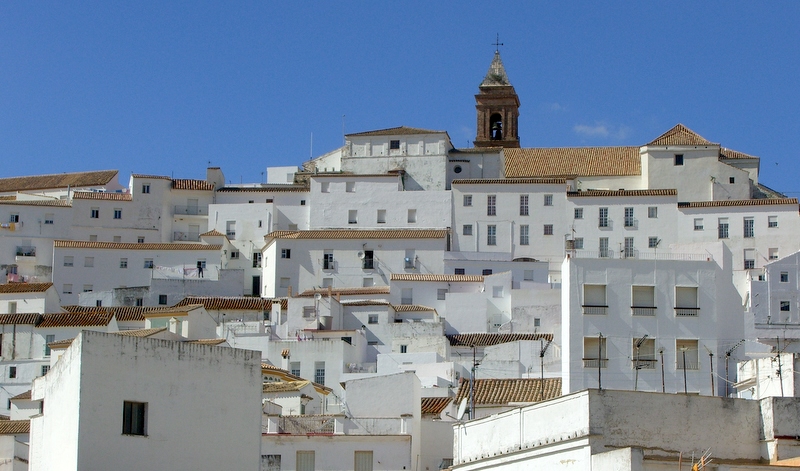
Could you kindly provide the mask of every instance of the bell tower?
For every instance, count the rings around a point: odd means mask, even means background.
[[[474,146],[479,147],[500,147],[519,148],[518,121],[520,102],[513,86],[511,85],[505,70],[498,50],[496,50],[488,72],[479,87],[480,93],[475,95],[477,115],[477,131]]]

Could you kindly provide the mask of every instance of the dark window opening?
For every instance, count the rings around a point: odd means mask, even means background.
[[[491,115],[490,120],[490,140],[503,140],[503,126],[501,114],[495,114]]]
[[[146,403],[143,403],[124,401],[123,414],[123,429],[121,433],[131,435],[145,435],[146,407]]]
[[[398,140],[390,140],[390,150],[399,150],[400,148],[400,141]]]

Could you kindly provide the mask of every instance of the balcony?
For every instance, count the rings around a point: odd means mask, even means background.
[[[323,270],[334,270],[335,268],[335,263],[334,259],[330,258],[331,259],[327,258],[323,260],[322,266]]]
[[[692,359],[688,358],[686,359],[685,368],[687,370],[699,370],[699,361],[696,359]],[[684,364],[680,357],[679,353],[679,359],[676,363],[676,370],[684,370]]]
[[[192,232],[185,232],[177,231],[173,233],[173,242],[196,242],[200,241],[200,234]]]
[[[634,358],[632,361],[632,369],[655,369],[657,360],[653,358],[639,358],[638,360]]]
[[[624,227],[627,228],[637,228],[638,226],[638,219],[630,217],[625,217],[624,222]]]
[[[583,364],[584,368],[607,368],[608,359],[584,358],[583,359]]]
[[[198,206],[188,205],[190,206],[185,206],[176,205],[174,208],[174,215],[185,215],[208,216],[208,207]]]
[[[651,307],[633,306],[631,308],[633,316],[656,316],[656,306]]]
[[[372,258],[364,258],[362,261],[362,269],[366,270],[370,270],[374,269],[374,259]]]
[[[36,247],[32,246],[16,246],[16,257],[36,257]]]
[[[604,305],[582,305],[584,315],[607,315],[608,306]]]
[[[689,261],[713,261],[714,259],[712,255],[708,253],[679,253],[666,251],[662,252],[658,252],[640,251],[635,249],[629,250],[624,249],[618,252],[608,249],[602,249],[599,251],[581,250],[569,253],[571,258],[591,259],[616,258],[630,258],[644,260],[666,260]]]
[[[675,307],[675,317],[697,317],[699,314],[700,307]]]

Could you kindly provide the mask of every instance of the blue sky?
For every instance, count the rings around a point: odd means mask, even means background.
[[[501,52],[509,77],[521,99],[520,136],[524,147],[641,145],[681,122],[715,143],[761,157],[761,182],[778,190],[800,197],[798,138],[800,134],[800,1],[769,2],[719,1],[642,2],[638,1],[578,2],[380,2],[214,2],[192,1],[84,2],[8,1],[0,3],[0,177],[118,168],[124,185],[130,172],[203,179],[207,165],[221,166],[229,182],[259,182],[267,166],[301,164],[313,152],[316,156],[341,145],[343,121],[346,133],[404,125],[447,131],[456,147],[467,147],[475,137],[474,95],[491,61],[496,33],[500,33]]]

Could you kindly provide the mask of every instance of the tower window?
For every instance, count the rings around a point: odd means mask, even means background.
[[[393,150],[399,150],[400,148],[400,141],[398,140],[390,140],[390,149]]]
[[[498,112],[490,116],[490,132],[491,140],[503,140],[503,124],[501,115]]]

